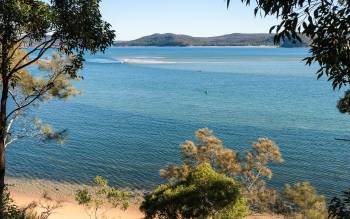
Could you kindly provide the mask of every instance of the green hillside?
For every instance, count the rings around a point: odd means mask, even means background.
[[[155,34],[148,36],[143,37],[135,40],[127,41],[116,41],[113,46],[155,46],[159,47],[170,46],[178,46],[182,47],[187,46],[274,46],[273,40],[274,36],[273,34],[260,33],[256,34],[249,34],[235,33],[221,36],[211,37],[194,37],[186,35],[181,35],[169,33],[164,34]],[[285,41],[281,43],[280,47],[303,47],[307,46],[307,39],[303,38],[304,43],[289,41]]]

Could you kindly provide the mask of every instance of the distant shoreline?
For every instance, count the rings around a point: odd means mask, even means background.
[[[124,41],[115,41],[112,45],[117,47],[132,46],[143,46],[168,47],[172,46],[177,47],[246,47],[250,48],[263,47],[273,47],[271,48],[280,47],[284,47],[288,48],[295,47],[304,47],[309,45],[309,40],[307,37],[300,35],[301,41],[298,41],[294,39],[287,39],[281,40],[276,46],[274,36],[274,34],[264,33],[249,34],[247,33],[234,33],[220,36],[208,37],[196,37],[180,34],[167,33],[163,34],[154,34],[142,37],[134,40]]]
[[[303,48],[310,48],[306,46],[304,47],[290,47],[272,46],[268,45],[254,46],[120,46],[114,45],[110,47],[113,48],[280,48],[284,49]]]

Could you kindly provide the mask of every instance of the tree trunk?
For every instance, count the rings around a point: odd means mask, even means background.
[[[6,131],[6,120],[7,122],[6,116],[6,112],[8,93],[8,82],[6,78],[7,77],[3,77],[3,89],[1,98],[0,117],[0,195],[2,195],[5,187],[5,138],[7,134]]]
[[[4,82],[3,80],[3,90],[1,99],[0,122],[0,205],[2,209],[5,207],[3,201],[5,186],[5,138],[7,134],[6,131],[6,110],[8,91],[8,83],[6,79]],[[1,210],[0,214],[0,218],[3,218],[3,213]]]
[[[0,195],[2,195],[4,191],[5,185],[5,150],[4,141],[2,140],[0,140]]]
[[[11,39],[12,28],[8,13],[5,13],[2,20],[4,25],[5,25],[4,32],[1,37],[1,58],[0,73],[2,81],[0,83],[2,83],[2,90],[0,106],[0,205],[1,209],[0,214],[0,218],[4,218],[4,204],[5,178],[5,140],[7,133],[6,129],[7,117],[7,103],[9,87],[9,80],[8,75],[10,68],[11,62],[8,58],[10,49],[12,44]],[[2,8],[1,12],[2,11],[7,11]]]
[[[8,85],[8,81],[6,77],[3,77],[3,89],[1,98],[0,117],[0,192],[1,194],[5,185],[4,181],[5,171],[5,139],[7,134],[6,129],[6,125],[7,121],[6,114],[7,103],[8,93],[9,88]]]
[[[7,73],[7,70],[2,69],[2,81],[2,92],[0,110],[0,208],[1,206],[0,218],[4,218],[3,212],[4,208],[5,207],[3,201],[4,200],[5,182],[5,138],[7,134],[6,128],[7,118],[6,110],[7,106],[8,90],[9,90],[8,81],[6,75],[5,78],[3,72]]]
[[[5,187],[5,140],[7,133],[6,129],[7,117],[7,103],[9,88],[8,71],[9,73],[9,63],[8,58],[9,46],[4,36],[3,42],[2,40],[1,63],[1,67],[0,71],[1,75],[2,91],[0,106],[0,202],[1,206],[3,205],[2,201]],[[1,218],[3,212],[1,212],[0,216]]]

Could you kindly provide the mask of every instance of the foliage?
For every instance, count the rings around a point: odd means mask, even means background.
[[[0,210],[2,213],[2,218],[5,219],[47,219],[54,213],[56,209],[61,207],[61,202],[53,201],[45,192],[43,195],[41,199],[37,202],[33,202],[23,208],[20,208],[16,205],[14,203],[7,188],[8,187],[5,187],[0,206]],[[37,213],[36,210],[38,208],[40,209],[40,213]]]
[[[66,100],[70,97],[77,95],[79,92],[72,84],[73,81],[79,80],[79,78],[73,77],[64,70],[72,60],[68,57],[61,53],[53,53],[51,59],[52,60],[41,60],[37,62],[38,65],[44,75],[32,74],[27,70],[22,70],[14,74],[11,87],[9,90],[10,95],[16,109],[9,112],[8,116],[10,119],[7,126],[8,134],[5,138],[5,147],[17,139],[29,136],[30,137],[38,137],[44,140],[56,140],[60,143],[64,142],[66,135],[66,130],[59,131],[55,131],[50,125],[43,123],[40,119],[36,118],[28,120],[31,111],[28,109],[30,105],[34,106],[41,102],[48,101],[55,98],[56,99]],[[13,122],[20,119],[25,121],[22,123],[17,123],[17,131],[12,130]],[[19,54],[23,51],[17,50]],[[32,125],[29,124],[32,120]]]
[[[337,105],[338,110],[342,113],[345,113],[350,114],[350,90],[347,90],[342,98],[339,99]]]
[[[238,199],[237,199],[236,203],[221,210],[213,216],[213,219],[233,219],[231,218],[239,219],[246,218],[249,212],[249,208],[247,207],[247,203],[244,197],[242,196]]]
[[[347,189],[349,190],[343,192],[342,199],[338,198],[339,197],[334,197],[331,201],[329,205],[329,210],[328,208],[330,218],[343,219],[350,219],[350,189]]]
[[[328,218],[326,202],[324,196],[318,195],[314,187],[312,187],[310,183],[306,182],[302,183],[297,183],[293,186],[287,184],[284,189],[282,194],[286,202],[288,202],[284,204],[289,207],[293,217],[296,218],[319,219],[324,219]]]
[[[122,191],[108,185],[108,181],[104,178],[100,176],[96,176],[93,183],[92,188],[90,189],[86,187],[82,189],[76,191],[75,199],[79,204],[85,206],[86,210],[90,217],[98,218],[104,214],[100,212],[104,209],[109,206],[116,208],[120,207],[120,209],[125,210],[128,208],[131,195],[129,192]]]
[[[209,163],[204,162],[191,171],[185,178],[173,184],[161,185],[150,194],[146,195],[145,199],[140,208],[144,213],[145,211],[146,218],[206,218],[210,216],[216,218],[243,218],[247,212],[245,201],[240,195],[238,185],[233,179],[229,178],[222,174],[216,173],[211,167]]]
[[[214,169],[214,170],[233,178],[239,182],[242,188],[242,191],[252,209],[258,211],[266,210],[266,208],[262,209],[264,203],[271,198],[271,196],[274,192],[266,189],[266,181],[271,179],[272,175],[272,171],[268,165],[272,163],[279,163],[283,162],[282,156],[277,145],[272,141],[266,138],[260,138],[257,142],[253,142],[252,149],[241,154],[232,149],[225,148],[221,140],[214,136],[212,131],[207,128],[203,128],[198,130],[195,134],[198,142],[186,141],[181,147],[183,162],[182,166],[176,166],[172,165],[160,171],[160,175],[168,180],[173,184],[186,178],[191,171],[198,165],[207,161]]]
[[[255,15],[267,16],[271,15],[275,16],[281,22],[271,28],[269,32],[276,31],[275,42],[277,43],[282,39],[286,38],[291,40],[300,41],[300,34],[304,35],[310,39],[310,56],[305,58],[306,64],[310,65],[314,63],[318,64],[320,68],[316,73],[318,78],[325,76],[331,81],[334,89],[342,87],[344,85],[349,85],[350,79],[350,21],[350,1],[346,0],[267,0],[261,1],[259,0],[254,11]],[[250,5],[252,0],[240,0],[245,4]],[[227,0],[227,7],[230,3],[230,0]]]
[[[0,210],[2,213],[2,217],[5,219],[12,219],[12,218],[16,219],[20,219],[25,218],[25,213],[18,208],[14,203],[14,202],[11,198],[7,188],[5,188],[5,190],[1,198],[2,199],[0,203]]]

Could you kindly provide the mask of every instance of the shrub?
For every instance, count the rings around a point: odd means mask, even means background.
[[[25,212],[21,209],[16,206],[10,196],[10,194],[6,186],[5,188],[0,201],[0,207],[1,217],[5,219],[25,219]]]
[[[93,183],[92,187],[90,188],[85,187],[85,188],[77,190],[76,193],[75,198],[78,203],[86,208],[86,211],[90,217],[98,218],[105,216],[99,211],[103,208],[107,207],[107,205],[111,205],[114,208],[120,207],[122,210],[126,210],[128,208],[131,195],[129,192],[122,191],[116,188],[108,186],[108,181],[104,178],[100,176],[96,176]]]
[[[173,184],[169,184],[161,185],[150,194],[145,196],[145,199],[140,208],[145,214],[147,219],[154,218],[205,218],[210,216],[214,218],[243,218],[247,213],[246,203],[240,195],[239,188],[236,182],[232,179],[216,172],[212,168],[209,163],[202,163],[188,174],[184,179]]]
[[[273,174],[269,165],[272,163],[282,163],[283,159],[277,144],[267,138],[260,138],[252,144],[252,148],[244,153],[240,153],[232,149],[224,147],[223,142],[212,133],[214,132],[206,128],[198,129],[195,134],[197,141],[187,141],[181,145],[181,151],[183,160],[183,164],[179,166],[171,165],[160,171],[161,177],[166,178],[171,183],[175,183],[184,179],[198,165],[204,162],[210,163],[214,170],[227,176],[232,178],[240,184],[242,194],[246,199],[251,210],[259,212],[270,211],[274,211],[274,207],[275,203],[270,202],[276,199],[277,192],[271,189],[266,188],[267,181],[271,179]]]
[[[56,209],[61,207],[61,202],[52,200],[45,192],[41,198],[38,202],[32,202],[24,208],[20,208],[16,205],[11,197],[7,187],[5,187],[4,192],[1,198],[0,206],[1,218],[4,219],[46,219],[50,217],[54,213]],[[40,213],[35,210],[40,209]]]
[[[314,187],[308,182],[304,182],[302,183],[297,183],[293,186],[287,184],[284,189],[283,194],[282,192],[283,197],[286,202],[286,206],[289,207],[291,214],[294,218],[321,219],[327,219],[328,217],[326,203],[324,196],[318,194]]]

